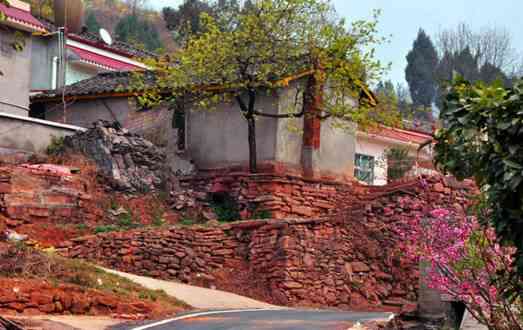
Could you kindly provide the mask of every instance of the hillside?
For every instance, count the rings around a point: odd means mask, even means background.
[[[86,16],[92,13],[100,26],[108,30],[116,38],[118,38],[117,31],[118,22],[123,19],[127,18],[132,15],[133,10],[128,3],[120,0],[86,0]],[[175,45],[170,33],[167,29],[160,12],[138,8],[136,10],[136,15],[138,19],[147,22],[151,24],[157,32],[161,43],[161,47],[167,50],[173,50]],[[130,40],[122,40],[126,42]]]
[[[160,12],[139,7],[131,8],[132,1],[116,0],[84,0],[85,6],[85,16],[84,20],[91,32],[96,33],[100,27],[104,28],[109,31],[114,38],[123,41],[145,46],[149,50],[154,51],[161,48],[171,51],[175,49],[175,44],[170,32],[167,28]],[[50,21],[54,21],[53,4],[53,0],[23,0],[31,4],[33,14]],[[134,11],[135,13],[136,21],[130,20]],[[122,23],[120,29],[118,26],[121,21],[127,22],[127,25]],[[130,26],[133,31],[128,31]]]

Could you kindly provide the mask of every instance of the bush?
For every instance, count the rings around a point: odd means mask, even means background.
[[[395,147],[390,149],[386,152],[387,170],[387,176],[388,180],[392,181],[404,178],[407,173],[412,169],[415,163],[414,157],[410,156],[408,148]]]
[[[239,209],[238,205],[236,201],[233,197],[226,193],[216,193],[212,195],[211,207],[216,215],[218,220],[222,222],[228,222],[235,221],[240,219]]]
[[[52,136],[50,145],[46,148],[46,154],[52,156],[57,156],[62,155],[65,151],[64,141],[65,139],[64,137],[60,137]]]

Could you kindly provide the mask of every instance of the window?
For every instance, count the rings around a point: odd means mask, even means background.
[[[371,156],[360,154],[355,154],[355,165],[354,174],[357,179],[370,185],[374,184],[374,164],[375,160],[373,156]]]

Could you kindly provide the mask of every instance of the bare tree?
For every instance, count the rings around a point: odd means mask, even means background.
[[[461,23],[456,28],[443,30],[438,33],[436,37],[436,45],[440,59],[446,54],[458,54],[468,48],[480,67],[488,64],[500,69],[508,76],[512,76],[523,73],[523,56],[513,46],[513,38],[510,32],[504,28],[493,26],[485,26],[478,31],[474,31],[465,23]]]

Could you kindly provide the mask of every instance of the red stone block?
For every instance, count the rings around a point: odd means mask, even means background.
[[[44,204],[49,206],[56,205],[62,205],[75,204],[76,200],[76,198],[72,196],[64,194],[58,193],[44,193],[43,196],[43,202]]]
[[[12,192],[12,188],[10,183],[4,182],[0,182],[0,193],[7,193],[7,194]]]
[[[50,215],[50,209],[45,207],[31,207],[27,208],[29,215],[36,217],[49,217]]]

